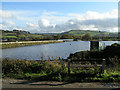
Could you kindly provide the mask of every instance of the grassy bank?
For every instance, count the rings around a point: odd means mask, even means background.
[[[106,59],[106,64],[109,65],[115,63],[120,63],[120,44],[116,43],[115,43],[110,46],[105,47],[105,49],[100,51],[96,50],[89,51],[85,51],[77,52],[73,54],[70,54],[69,58],[72,60],[78,60],[82,59],[80,60],[85,59],[104,59],[102,58]]]
[[[32,42],[20,42],[22,43],[18,42],[10,43],[11,42],[7,43],[2,43],[1,46],[2,44],[2,49],[9,48],[14,48],[19,47],[26,46],[39,45],[53,43],[60,43],[64,41],[38,41],[34,42],[30,41]]]
[[[72,82],[90,82],[94,81],[101,82],[119,82],[120,80],[120,72],[117,68],[119,67],[115,66],[115,70],[113,70],[113,67],[109,68],[109,70],[105,70],[104,73],[99,73],[99,69],[89,68],[86,69],[82,68],[71,68],[71,75],[68,75],[68,69],[66,65],[66,61],[62,62],[58,62],[57,60],[54,60],[54,62],[52,62],[48,60],[35,61],[21,60],[15,60],[3,59],[2,62],[2,76],[3,78],[10,77],[8,78],[23,79],[39,81],[55,81]]]

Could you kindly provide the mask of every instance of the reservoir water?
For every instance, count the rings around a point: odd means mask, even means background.
[[[55,59],[60,57],[64,59],[65,59],[71,54],[69,53],[74,53],[76,52],[90,50],[90,41],[76,41],[72,42],[66,42],[60,43],[46,44],[42,45],[28,46],[15,48],[3,49],[2,52],[2,58],[18,59],[36,60],[40,60],[42,56],[44,60],[46,60],[50,58],[51,59]],[[104,45],[110,45],[114,43],[118,43],[118,41],[102,41],[106,44]]]

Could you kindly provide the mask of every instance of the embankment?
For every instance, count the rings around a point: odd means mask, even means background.
[[[49,40],[47,41],[30,41],[16,42],[6,42],[0,43],[0,45],[2,45],[1,49],[2,47],[2,49],[9,48],[14,48],[19,47],[26,46],[39,45],[53,43],[60,43],[64,41],[60,40],[62,41],[58,40],[60,41],[56,40]]]

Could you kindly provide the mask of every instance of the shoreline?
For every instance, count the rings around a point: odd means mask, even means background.
[[[20,47],[27,46],[40,45],[54,43],[61,43],[65,41],[59,40],[48,40],[46,41],[29,41],[15,42],[8,42],[0,43],[0,44],[2,47],[1,46],[2,49],[13,48]]]
[[[59,41],[63,42],[63,40],[44,40],[42,41],[22,41],[10,42],[0,42],[0,44],[7,44],[20,43],[29,43],[42,42],[53,42],[58,41],[59,43]]]

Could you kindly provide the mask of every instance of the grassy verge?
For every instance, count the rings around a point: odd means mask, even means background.
[[[119,82],[120,80],[120,71],[117,69],[113,71],[109,70],[103,72],[105,73],[99,73],[99,69],[95,70],[94,68],[82,69],[84,68],[71,68],[71,75],[68,75],[68,69],[65,61],[63,62],[59,62],[56,60],[53,62],[52,62],[48,60],[35,61],[21,60],[15,60],[3,59],[2,62],[2,76],[3,78],[10,77],[8,78],[23,79],[39,81],[56,81],[73,82],[90,82],[94,81],[101,82]],[[117,66],[116,68],[118,68]],[[111,68],[112,70],[112,67]]]
[[[26,46],[39,45],[53,43],[61,43],[63,41],[48,41],[44,42],[45,41],[41,42],[31,42],[27,43],[29,42],[17,43],[6,43],[2,44],[2,49],[9,48],[14,48],[19,47]]]

